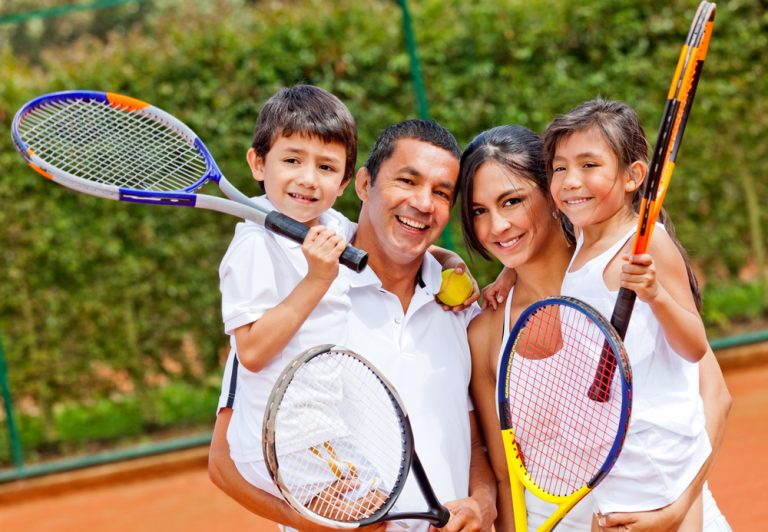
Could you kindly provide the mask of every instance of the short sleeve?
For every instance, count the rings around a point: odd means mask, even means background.
[[[219,269],[222,304],[222,317],[227,334],[231,334],[234,329],[257,320],[268,310],[280,303],[276,280],[277,270],[271,248],[275,247],[273,238],[259,225],[247,222],[238,224],[234,237],[222,261]]]

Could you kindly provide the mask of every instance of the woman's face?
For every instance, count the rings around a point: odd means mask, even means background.
[[[536,258],[544,248],[548,240],[555,236],[554,231],[560,230],[559,221],[553,216],[554,208],[551,204],[547,195],[532,181],[501,166],[494,161],[487,161],[478,168],[473,181],[473,199],[472,210],[475,233],[482,246],[508,268],[516,268]]]

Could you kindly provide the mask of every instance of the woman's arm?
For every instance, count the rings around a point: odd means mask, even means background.
[[[497,514],[495,525],[497,531],[514,530],[514,521],[512,513],[510,488],[506,457],[500,431],[500,426],[496,412],[495,393],[496,384],[495,363],[501,341],[500,336],[503,318],[503,309],[497,312],[486,310],[471,323],[468,331],[472,360],[472,375],[470,383],[470,391],[481,435],[484,440],[496,485],[496,508]]]

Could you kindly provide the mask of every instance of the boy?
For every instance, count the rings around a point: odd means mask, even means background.
[[[310,230],[303,244],[298,244],[250,222],[239,223],[219,269],[223,319],[232,348],[237,354],[237,390],[234,415],[227,434],[232,457],[242,475],[252,484],[273,494],[279,495],[264,466],[261,441],[263,415],[271,389],[286,364],[309,347],[332,342],[344,345],[346,338],[346,315],[349,311],[348,272],[340,273],[338,259],[354,232],[354,224],[331,208],[336,198],[341,195],[352,177],[357,154],[357,133],[354,120],[346,106],[337,98],[323,89],[306,84],[279,90],[264,104],[257,120],[252,145],[247,154],[248,167],[266,195],[254,199],[258,203],[277,210],[309,226]],[[306,442],[308,447],[319,442]]]

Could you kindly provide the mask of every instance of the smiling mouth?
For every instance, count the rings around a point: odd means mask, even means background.
[[[512,247],[518,243],[522,238],[525,235],[520,235],[518,236],[506,241],[497,241],[496,244],[500,247],[504,249],[506,249]]]
[[[427,229],[428,225],[418,222],[412,219],[399,216],[395,216],[399,223],[409,228],[421,231]]]
[[[318,201],[318,199],[311,196],[308,196],[296,193],[288,193],[288,195],[292,198],[302,202],[312,203]]]
[[[587,198],[581,197],[583,198],[574,198],[566,200],[563,201],[564,204],[570,206],[574,206],[583,204],[591,200],[591,198]]]

